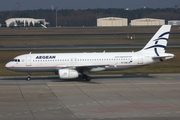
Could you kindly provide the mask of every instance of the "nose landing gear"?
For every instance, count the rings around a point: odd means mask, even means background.
[[[28,80],[26,81],[30,81],[31,79],[31,73],[28,73],[28,75],[26,79]]]

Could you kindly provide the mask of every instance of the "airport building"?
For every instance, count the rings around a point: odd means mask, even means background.
[[[133,26],[157,26],[164,25],[165,24],[165,20],[164,19],[160,19],[148,18],[143,18],[141,19],[137,19],[131,20],[131,21],[130,25]]]
[[[15,26],[21,26],[19,25],[24,26],[35,26],[36,22],[38,24],[48,25],[49,23],[44,20],[46,19],[41,19],[27,18],[11,18],[9,19],[8,19],[4,22],[6,22],[6,26],[9,27],[13,26],[17,27]]]
[[[97,19],[97,26],[100,27],[105,27],[120,26],[127,26],[128,24],[127,20],[128,22],[127,18],[123,18],[113,17],[107,17],[105,18],[101,18]]]
[[[180,20],[170,20],[169,22],[168,20],[168,25],[180,25]]]

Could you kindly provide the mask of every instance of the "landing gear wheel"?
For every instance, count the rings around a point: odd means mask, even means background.
[[[31,80],[31,72],[27,72],[28,74],[26,80],[29,81]]]
[[[31,79],[30,75],[28,78],[27,76],[27,81],[30,81]]]
[[[90,81],[91,79],[92,78],[86,75],[83,75],[83,79],[87,81]]]
[[[91,81],[91,77],[87,76],[86,79],[86,81]]]

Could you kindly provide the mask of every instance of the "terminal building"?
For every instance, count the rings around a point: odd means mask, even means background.
[[[107,27],[122,26],[127,26],[128,25],[128,21],[127,18],[123,18],[113,17],[107,17],[105,18],[101,18],[97,19],[97,26],[100,27]]]
[[[49,23],[50,22],[46,22],[45,19],[41,19],[27,18],[9,18],[11,19],[7,19],[5,22],[7,27],[15,26],[19,26],[20,25],[25,27],[26,26],[35,26],[35,24],[39,24],[48,25]]]
[[[130,25],[133,26],[160,26],[165,24],[165,20],[164,19],[160,19],[148,18],[140,18],[142,19],[137,19],[131,20],[131,21]]]

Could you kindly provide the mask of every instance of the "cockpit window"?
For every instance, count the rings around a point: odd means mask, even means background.
[[[20,62],[20,59],[14,59],[12,60],[10,61],[12,62]]]
[[[10,60],[13,62],[15,62],[15,59]]]

